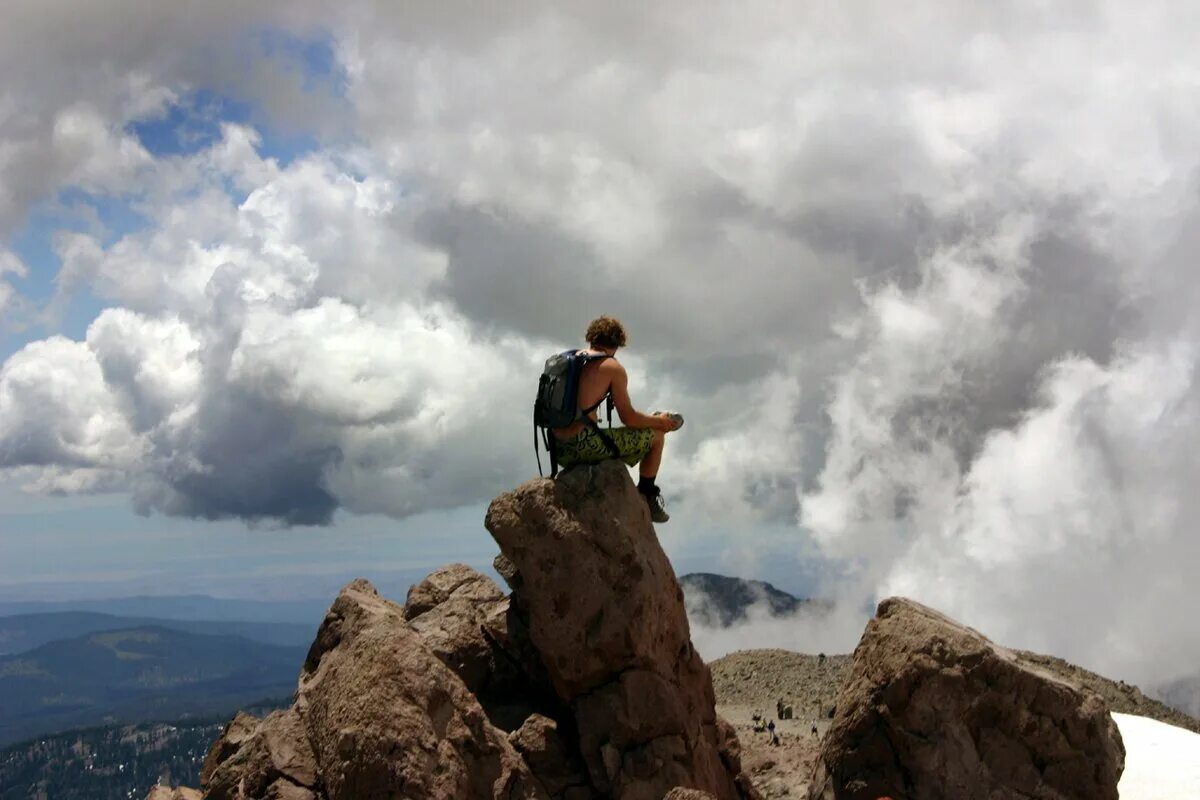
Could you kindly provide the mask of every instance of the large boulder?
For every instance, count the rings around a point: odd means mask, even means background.
[[[855,650],[851,673],[838,698],[836,716],[824,740],[808,793],[811,800],[874,800],[885,795],[899,800],[996,800],[1039,799],[1118,800],[1117,785],[1124,766],[1124,749],[1120,734],[1101,699],[1027,665],[1014,653],[994,644],[979,633],[917,603],[900,598],[883,600]]]
[[[740,779],[735,757],[727,752],[729,732],[718,726],[710,673],[691,643],[682,591],[655,534],[646,507],[623,464],[614,461],[567,471],[557,480],[533,480],[495,499],[489,508],[485,522],[515,574],[505,578],[518,587],[514,603],[527,618],[528,632],[558,697],[572,712],[580,749],[596,791],[621,800],[658,800],[675,787],[701,789],[723,800],[753,795],[748,780]]]
[[[420,635],[405,622],[402,607],[384,599],[365,581],[355,581],[341,591],[322,624],[301,675],[296,704],[304,719],[328,800],[395,796],[431,798],[544,798],[545,794],[505,735],[490,723],[480,705],[461,680],[432,653]]]
[[[478,694],[496,680],[496,671],[506,663],[502,655],[497,652],[487,628],[502,628],[509,601],[492,580],[464,564],[452,564],[441,568],[410,588],[403,612],[404,617],[436,656],[460,677],[470,692]]]
[[[246,716],[237,717],[211,750],[202,784],[211,800],[360,800],[389,797],[492,800],[548,797],[504,732],[494,727],[461,679],[443,663],[405,619],[403,607],[381,598],[369,583],[358,579],[343,589],[326,615],[304,665],[294,705],[252,726]]]

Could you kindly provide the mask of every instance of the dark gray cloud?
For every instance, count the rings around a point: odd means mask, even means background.
[[[194,441],[174,442],[174,446],[187,454],[188,464],[166,465],[154,495],[140,499],[145,505],[144,510],[158,510],[169,514],[210,519],[239,518],[251,522],[291,525],[328,525],[339,503],[326,485],[325,475],[343,458],[340,449],[331,441],[321,441],[319,420],[281,414],[278,404],[260,394],[226,388],[209,396],[201,405],[193,427]]]

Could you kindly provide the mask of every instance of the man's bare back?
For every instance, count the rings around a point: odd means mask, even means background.
[[[624,367],[613,355],[602,360],[589,363],[583,367],[578,391],[579,409],[584,410],[600,403],[611,388],[613,403],[622,424],[632,428],[646,428],[666,432],[676,429],[675,423],[665,416],[643,414],[634,408],[628,394],[628,377]],[[586,422],[580,421],[563,428],[555,429],[554,433],[561,440],[570,439],[587,427]],[[594,409],[588,416],[594,421],[599,421],[598,409]],[[578,352],[599,355],[605,351],[587,349]]]

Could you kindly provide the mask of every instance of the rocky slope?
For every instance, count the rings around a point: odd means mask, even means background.
[[[1121,681],[1115,681],[1077,666],[1060,658],[1024,651],[1016,651],[1023,661],[1049,672],[1062,679],[1084,688],[1101,696],[1112,711],[1154,719],[1178,727],[1200,733],[1200,719],[1145,695],[1137,686]]]
[[[727,800],[757,797],[740,764],[740,745],[732,727],[716,717],[710,673],[691,645],[681,591],[626,469],[615,463],[565,473],[557,481],[536,480],[496,499],[487,513],[487,526],[502,550],[497,566],[514,591],[507,597],[487,578],[460,564],[441,569],[411,590],[404,607],[383,598],[364,580],[345,587],[329,610],[304,663],[293,706],[260,720],[239,714],[213,746],[201,775],[205,796],[214,800],[338,800],[342,798],[530,798],[658,800],[678,786]]]

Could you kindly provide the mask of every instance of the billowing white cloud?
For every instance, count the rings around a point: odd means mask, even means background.
[[[254,132],[228,125],[220,142],[188,159],[160,163],[148,185],[158,204],[145,206],[152,225],[106,246],[94,235],[75,231],[59,236],[60,286],[84,285],[115,304],[91,325],[86,342],[27,347],[0,378],[11,405],[0,441],[7,463],[39,490],[125,489],[140,509],[207,517],[308,524],[328,522],[335,508],[402,515],[463,503],[464,492],[498,491],[504,484],[506,455],[524,444],[525,405],[520,376],[536,369],[524,342],[478,337],[454,309],[421,302],[422,291],[439,273],[443,260],[403,235],[413,218],[401,193],[386,179],[354,176],[327,157],[310,156],[283,167],[258,157]],[[99,438],[85,448],[30,451],[28,431],[45,429],[47,442],[79,439],[69,425],[82,424]],[[51,378],[28,375],[39,364],[58,380],[55,405],[39,399]],[[226,179],[241,182],[245,196],[239,203],[219,186]]]

